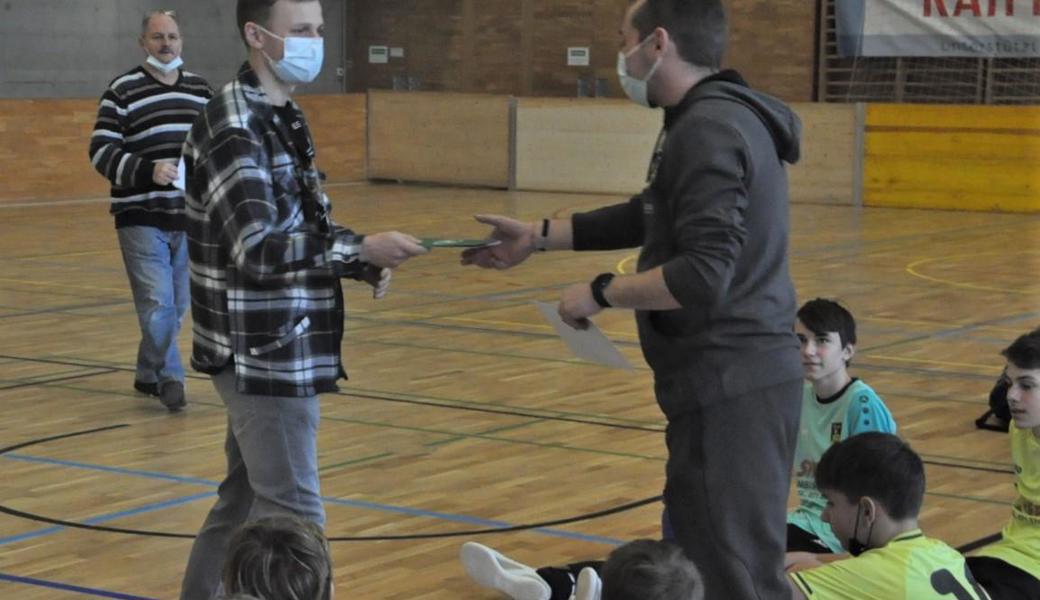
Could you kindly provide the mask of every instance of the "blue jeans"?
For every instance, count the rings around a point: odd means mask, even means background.
[[[190,304],[186,233],[182,232],[171,232],[144,226],[118,227],[117,233],[134,300],[142,337],[138,349],[135,379],[143,383],[161,383],[173,380],[184,382],[184,372],[177,344],[177,338],[183,316]]]
[[[236,391],[234,369],[229,366],[222,373],[212,376],[214,386],[227,408],[228,422],[225,446],[228,473],[218,489],[218,499],[208,515],[192,547],[181,590],[181,600],[210,600],[221,593],[220,580],[230,538],[238,526],[248,521],[279,514],[291,514],[324,525],[325,513],[321,498],[317,462],[317,435],[320,416],[318,397],[273,397],[242,394]]]

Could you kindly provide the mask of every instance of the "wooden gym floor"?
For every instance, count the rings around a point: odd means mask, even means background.
[[[345,363],[352,377],[339,394],[323,396],[320,460],[331,537],[383,537],[451,533],[570,519],[659,495],[664,462],[662,419],[653,401],[649,373],[639,356],[631,314],[610,310],[597,321],[640,368],[628,373],[576,362],[540,319],[531,301],[555,299],[560,288],[608,269],[632,270],[632,252],[538,255],[523,267],[502,273],[459,268],[456,253],[441,249],[398,270],[390,297],[375,303],[359,285],[349,286]],[[0,455],[0,597],[9,600],[80,598],[176,598],[190,539],[74,528],[12,515],[19,512],[95,526],[191,536],[202,522],[223,472],[224,411],[206,378],[189,374],[189,410],[176,416],[131,389],[138,329],[106,202],[88,201],[0,206],[0,445],[8,450]],[[791,264],[800,299],[833,296],[848,304],[858,318],[860,346],[852,370],[883,395],[906,436],[927,459],[929,483],[923,522],[928,532],[958,546],[999,530],[1009,515],[1012,488],[1005,436],[973,429],[1002,362],[997,352],[1017,335],[1040,323],[1040,218],[1034,216],[794,205]],[[467,580],[456,557],[465,539],[479,539],[534,565],[600,557],[622,540],[658,534],[659,505],[651,504],[590,520],[507,533],[422,539],[333,542],[337,596],[350,599],[494,598]],[[589,209],[613,198],[428,187],[333,186],[337,218],[363,232],[395,228],[421,236],[480,237],[485,230],[469,219],[474,212],[499,212],[529,218]],[[190,322],[179,339],[186,358],[190,348]]]

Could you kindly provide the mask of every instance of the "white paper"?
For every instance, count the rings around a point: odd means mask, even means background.
[[[186,191],[186,169],[183,157],[181,157],[178,163],[177,168],[178,173],[176,179],[171,183],[177,190]]]
[[[576,356],[581,359],[613,368],[632,369],[632,366],[613,343],[612,343],[592,321],[586,330],[577,330],[566,324],[558,314],[558,303],[535,302],[536,306]]]

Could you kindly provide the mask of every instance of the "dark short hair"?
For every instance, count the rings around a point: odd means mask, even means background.
[[[243,594],[238,593],[230,595],[222,596],[220,600],[260,600],[254,596],[247,594]]]
[[[1019,337],[1009,346],[1001,352],[1008,362],[1021,369],[1040,369],[1040,327]]]
[[[279,0],[238,0],[236,11],[238,30],[241,37],[245,41],[244,25],[248,22],[256,23],[266,27],[269,21],[272,8]],[[288,0],[294,2],[303,2],[316,1],[318,0]]]
[[[328,543],[319,526],[311,522],[287,515],[261,519],[244,525],[235,532],[230,542],[223,573],[224,592],[231,594],[246,594],[269,600],[329,600],[332,576]]]
[[[674,41],[683,60],[693,65],[716,69],[720,68],[727,47],[728,27],[726,14],[722,0],[649,0],[632,14],[632,25],[639,32],[640,42],[659,27],[665,29]]]
[[[644,539],[628,543],[614,550],[602,568],[602,600],[702,600],[704,596],[704,584],[700,573],[694,564],[685,555],[680,547],[670,542]]]
[[[833,300],[822,298],[817,298],[804,303],[797,313],[797,318],[804,326],[816,335],[825,335],[830,332],[837,332],[843,348],[849,345],[853,345],[857,342],[856,329],[856,323],[852,315],[844,306]]]
[[[906,441],[893,434],[877,432],[865,432],[848,438],[829,447],[817,464],[815,474],[818,489],[841,493],[851,502],[857,502],[864,497],[869,497],[883,506],[890,517],[897,520],[917,517],[921,508],[926,482],[922,460]]]

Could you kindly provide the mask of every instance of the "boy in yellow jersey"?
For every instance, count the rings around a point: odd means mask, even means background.
[[[1015,486],[1018,496],[1012,508],[1012,518],[1003,531],[1001,540],[980,550],[967,560],[972,572],[994,600],[1040,600],[1040,327],[1020,337],[1001,353],[1007,360],[1005,376],[1009,385],[1007,396],[1013,422],[1010,432],[1012,456],[1016,475]]]
[[[963,556],[945,543],[924,536],[917,523],[925,487],[925,476],[922,461],[906,442],[891,434],[866,432],[836,443],[826,451],[816,467],[816,483],[827,500],[823,518],[853,557],[788,574],[793,600],[988,600],[989,596],[974,579]]]

